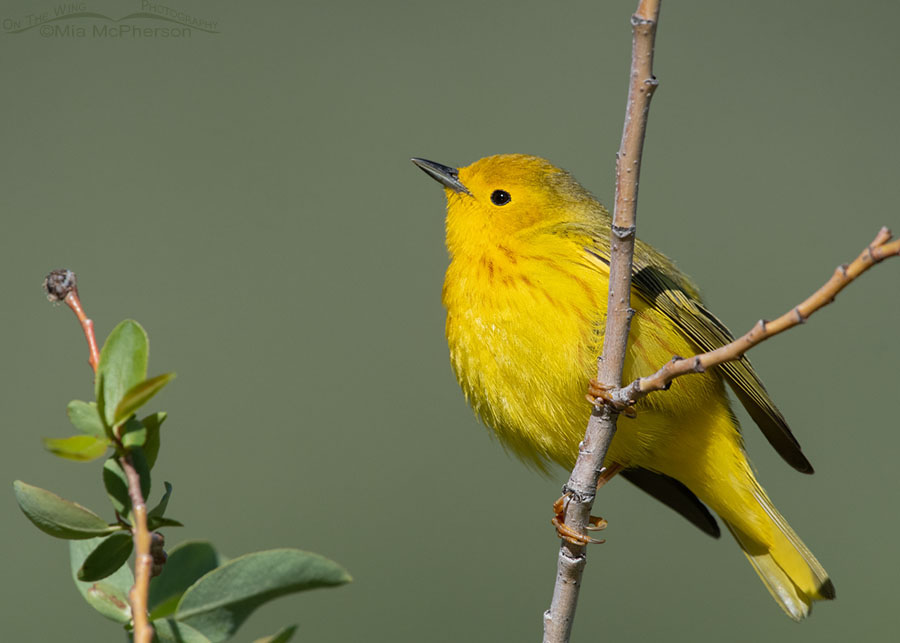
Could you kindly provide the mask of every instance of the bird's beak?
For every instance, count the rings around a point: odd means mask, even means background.
[[[458,193],[472,195],[469,191],[460,181],[458,177],[458,169],[420,158],[412,158],[411,161],[417,166],[434,179],[446,187],[451,189]]]

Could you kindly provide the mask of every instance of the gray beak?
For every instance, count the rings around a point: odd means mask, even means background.
[[[435,180],[458,193],[472,195],[469,191],[460,181],[458,177],[458,169],[420,158],[411,158],[412,162]]]

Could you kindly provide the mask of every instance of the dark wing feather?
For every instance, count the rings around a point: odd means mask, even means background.
[[[685,485],[670,477],[641,468],[631,468],[623,471],[621,475],[639,488],[673,509],[704,532],[716,538],[720,537],[720,530],[716,520],[707,508]]]
[[[696,289],[671,261],[648,245],[638,240],[634,258],[633,275],[633,288],[643,298],[665,314],[704,352],[711,351],[734,340],[729,330],[704,306]],[[785,419],[776,407],[746,357],[739,360],[725,363],[718,367],[739,400],[773,447],[792,467],[804,473],[813,473],[813,467],[804,455],[798,442],[788,427]],[[594,235],[595,245],[587,251],[608,264],[608,242],[600,235]]]

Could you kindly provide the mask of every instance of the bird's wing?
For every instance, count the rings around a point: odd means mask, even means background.
[[[636,486],[671,508],[681,515],[704,532],[715,538],[720,537],[720,529],[714,517],[707,508],[685,485],[670,477],[641,468],[628,468],[620,474]]]
[[[634,257],[632,288],[643,298],[671,319],[702,352],[712,351],[734,340],[729,330],[704,306],[696,289],[672,262],[648,245],[638,241]],[[743,356],[740,360],[727,362],[718,367],[739,400],[770,443],[786,462],[799,471],[813,474],[813,467],[804,455],[798,442],[788,427],[785,419],[773,402],[747,358]],[[597,242],[587,251],[608,264],[608,241],[603,241],[602,236],[594,235]]]

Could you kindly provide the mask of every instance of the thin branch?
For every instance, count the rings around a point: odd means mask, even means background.
[[[628,335],[633,311],[630,306],[631,277],[636,225],[636,210],[642,150],[651,97],[659,84],[652,72],[652,65],[655,37],[660,8],[660,0],[642,0],[631,20],[633,36],[631,72],[623,135],[616,165],[616,197],[611,233],[610,271],[606,326],[602,355],[598,367],[598,381],[611,388],[620,387]],[[611,405],[604,405],[591,413],[576,463],[565,489],[570,501],[566,505],[564,522],[569,529],[582,533],[590,524],[590,514],[608,445],[615,434],[618,410]],[[583,572],[586,565],[586,546],[563,539],[559,551],[556,581],[551,607],[544,615],[544,643],[560,643],[569,640]]]
[[[92,321],[86,316],[79,299],[77,287],[77,279],[75,273],[70,270],[54,270],[45,279],[43,283],[48,299],[52,302],[64,301],[73,311],[81,324],[89,349],[89,364],[95,373],[99,362],[99,351],[97,345]]]
[[[152,537],[147,525],[147,507],[141,492],[140,477],[135,468],[130,454],[126,454],[119,460],[127,477],[129,494],[132,506],[132,514],[134,518],[133,533],[135,549],[135,582],[129,592],[129,596],[134,624],[134,642],[139,643],[152,643],[154,631],[148,617],[148,602],[149,586],[154,561],[151,551]]]
[[[641,0],[637,11],[632,18],[633,38],[631,77],[623,136],[616,167],[616,200],[611,232],[610,275],[603,352],[598,367],[598,385],[609,403],[594,406],[574,469],[564,490],[564,531],[577,537],[561,540],[556,581],[551,607],[544,615],[544,643],[561,643],[569,640],[586,558],[586,542],[594,542],[581,534],[602,521],[589,516],[599,483],[615,475],[615,465],[605,470],[602,463],[615,432],[617,415],[651,392],[667,389],[674,378],[688,373],[702,372],[715,365],[742,358],[744,353],[764,340],[806,321],[809,316],[832,301],[841,290],[872,266],[889,257],[900,255],[900,240],[891,242],[891,232],[883,227],[871,244],[851,264],[839,266],[829,281],[803,302],[774,321],[761,320],[743,336],[716,350],[689,358],[675,358],[651,376],[640,378],[621,389],[621,379],[630,324],[634,312],[630,307],[630,296],[640,162],[650,100],[658,84],[652,73],[653,50],[661,0]],[[558,515],[554,522],[562,533]]]
[[[66,297],[64,301],[74,312],[82,326],[89,348],[89,364],[95,373],[99,362],[99,351],[94,332],[93,321],[87,317],[81,305],[77,292],[77,288],[74,288]]]
[[[744,353],[763,341],[805,322],[812,314],[832,302],[843,289],[871,267],[887,258],[900,255],[900,238],[891,242],[892,235],[888,227],[882,227],[874,239],[852,263],[839,266],[827,282],[803,302],[773,321],[760,320],[743,336],[720,348],[688,358],[676,358],[666,364],[653,375],[636,379],[626,387],[608,392],[614,405],[631,404],[652,392],[667,389],[674,378],[691,373],[699,373],[719,364],[740,359]]]
[[[126,475],[134,520],[132,530],[135,548],[135,583],[129,593],[129,597],[134,625],[134,642],[139,643],[152,643],[155,631],[149,621],[147,608],[148,604],[149,585],[154,561],[151,551],[152,537],[147,525],[147,509],[140,485],[140,477],[135,468],[130,453],[117,443],[118,459]],[[49,274],[43,284],[51,301],[63,301],[73,310],[83,329],[89,347],[89,362],[95,374],[99,363],[100,355],[94,332],[93,322],[87,316],[79,299],[75,273],[69,270],[57,270]]]

